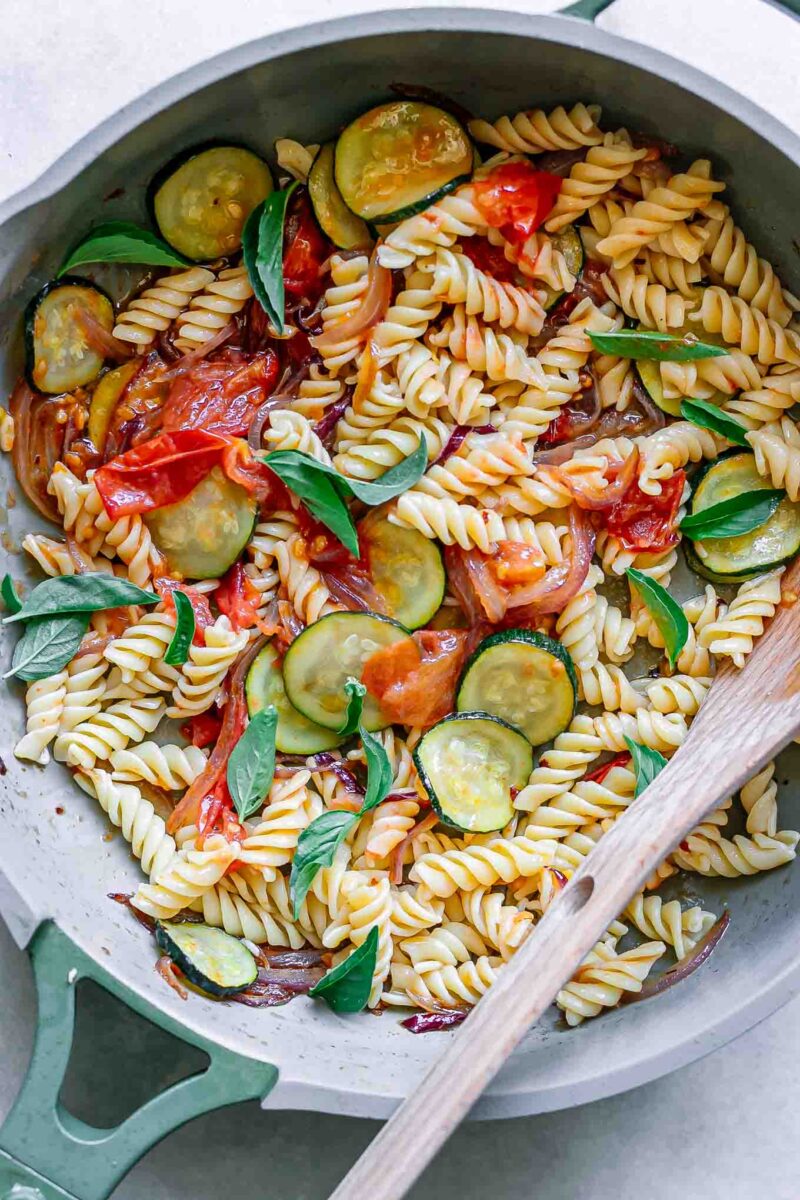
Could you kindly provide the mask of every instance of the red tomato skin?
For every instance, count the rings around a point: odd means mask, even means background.
[[[200,361],[185,374],[174,380],[162,410],[162,428],[166,431],[197,428],[226,435],[245,435],[256,411],[274,390],[279,371],[278,354],[270,347],[248,359],[238,351],[225,350],[212,359]]]
[[[506,259],[501,247],[493,246],[486,238],[472,237],[464,240],[461,250],[473,263],[475,267],[499,282],[515,283],[515,273],[514,264]]]
[[[307,192],[300,188],[290,203],[285,225],[283,266],[284,286],[287,293],[296,296],[302,296],[313,302],[320,296],[323,286],[320,269],[329,252],[329,247],[316,222]]]
[[[221,613],[227,616],[236,631],[252,628],[258,620],[259,593],[246,574],[241,561],[237,561],[227,572],[214,594],[215,602]]]
[[[189,719],[181,728],[181,735],[194,746],[202,749],[215,742],[219,734],[222,722],[220,717],[211,712],[205,712]]]
[[[473,185],[475,204],[490,225],[499,229],[506,240],[521,245],[540,227],[552,209],[562,184],[561,178],[548,172],[539,171],[526,162],[513,162],[499,165],[483,179],[477,180]]]
[[[641,491],[636,479],[618,503],[605,512],[605,525],[609,532],[616,536],[625,548],[635,552],[658,553],[664,552],[678,543],[677,519],[685,482],[685,471],[677,470],[670,480],[663,481],[661,494],[657,496],[647,495]]]

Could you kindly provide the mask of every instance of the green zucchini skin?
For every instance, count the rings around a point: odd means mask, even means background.
[[[336,247],[344,250],[369,249],[374,239],[366,223],[347,208],[335,181],[334,172],[335,143],[330,142],[321,146],[315,158],[308,176],[308,193],[317,222],[324,233]]]
[[[156,925],[155,935],[158,946],[180,969],[189,983],[210,995],[221,998],[242,992],[257,979],[258,968],[255,958],[239,940],[221,930],[200,923],[160,921]]]
[[[577,711],[578,681],[574,663],[569,653],[561,643],[542,634],[526,629],[510,629],[491,634],[480,643],[465,664],[457,690],[457,709],[474,710],[478,702],[491,714],[520,730],[534,746],[550,741],[567,727]],[[505,672],[510,676],[502,698],[495,701],[487,693],[487,683],[493,660],[496,667],[505,663]],[[526,707],[524,689],[526,679],[531,677],[535,667],[541,667],[538,677],[542,682],[534,687],[534,699]],[[537,710],[535,701],[548,684],[550,689],[547,705]],[[513,665],[514,647],[518,647],[517,664]],[[552,668],[547,665],[547,658],[553,660]],[[520,712],[520,700],[524,711]]]
[[[238,247],[206,255],[188,253],[179,246],[174,244],[158,220],[156,199],[163,186],[182,168],[193,159],[211,150],[229,149],[247,152],[262,163],[270,180],[270,185],[267,194],[271,192],[274,185],[272,174],[263,155],[246,143],[235,140],[226,140],[208,139],[185,148],[175,155],[156,171],[147,188],[145,200],[148,214],[154,226],[169,244],[192,262],[207,262],[234,252]]]
[[[437,105],[406,99],[390,101],[368,110],[345,127],[336,143],[334,169],[335,181],[346,205],[359,217],[373,225],[391,224],[416,214],[472,177],[474,162],[474,146],[461,122]],[[376,199],[376,187],[380,190],[381,180],[375,181],[375,165],[387,159],[386,141],[396,135],[397,147],[393,158],[394,170],[390,187],[392,194]],[[418,156],[416,150],[416,137],[428,138],[426,154]]]
[[[343,611],[328,614],[307,627],[291,644],[284,658],[283,675],[287,697],[295,709],[313,723],[335,731],[342,727],[347,703],[344,685],[348,677],[360,677],[364,661],[350,638],[365,639],[378,649],[410,637],[409,631],[397,621],[376,613]],[[370,733],[382,729],[390,723],[374,697],[367,693],[362,712],[362,723]],[[352,657],[342,662],[340,651]]]
[[[91,382],[102,371],[103,361],[101,355],[94,355],[97,361],[96,371],[88,376],[83,376],[71,386],[61,387],[54,391],[43,389],[36,381],[35,370],[36,362],[35,339],[35,324],[38,311],[43,301],[54,292],[62,288],[77,287],[95,292],[108,303],[111,317],[108,331],[110,332],[114,322],[114,304],[107,292],[88,279],[77,275],[65,275],[47,283],[30,299],[24,310],[23,319],[26,379],[32,389],[41,394],[60,394]]]
[[[274,647],[269,643],[262,648],[251,665],[245,683],[245,691],[250,717],[271,703],[277,708],[278,718],[275,744],[278,751],[283,753],[308,755],[330,750],[338,746],[344,739],[336,733],[312,722],[292,706],[286,694],[281,670]]]
[[[413,758],[422,784],[429,797],[433,808],[443,822],[453,827],[470,832],[492,832],[503,828],[514,814],[511,788],[520,789],[526,785],[533,767],[533,748],[519,730],[497,716],[481,711],[453,713],[428,730],[413,752]],[[446,748],[456,737],[467,738],[473,727],[477,738],[492,733],[506,742],[507,794],[502,793],[496,774],[479,765],[480,785],[469,798],[467,771],[470,766],[465,746],[456,746],[454,752],[456,761],[446,764],[443,772],[439,773],[433,760],[438,744]],[[465,781],[462,796],[458,795],[458,769],[463,768]],[[491,787],[493,781],[499,785],[493,796]],[[451,789],[451,795],[445,795],[445,788]]]
[[[573,225],[568,225],[553,237],[554,247],[563,253],[568,267],[577,280],[581,276],[585,263],[585,249],[580,235]],[[546,311],[550,311],[565,296],[564,292],[553,289],[548,286],[545,290],[545,298],[542,304]]]
[[[376,590],[382,598],[388,615],[409,630],[422,628],[432,619],[444,600],[447,580],[441,549],[432,541],[417,531],[392,525],[386,518],[370,515],[359,527],[366,541],[371,576]]]
[[[786,497],[768,522],[748,534],[731,539],[707,539],[701,543],[709,552],[710,562],[700,555],[694,543],[688,538],[683,541],[688,567],[703,577],[718,583],[737,583],[774,569],[792,560],[800,549],[800,503],[792,502]],[[689,510],[692,514],[702,511],[705,506],[697,504],[703,486],[714,476],[736,468],[745,469],[748,459],[752,464],[752,483],[766,488],[770,486],[769,481],[758,476],[752,452],[738,447],[733,447],[702,467],[694,478]],[[748,564],[747,545],[755,546],[770,533],[783,542],[782,551],[771,558],[763,554],[755,562],[753,553]],[[719,558],[725,556],[726,550],[730,559],[739,556],[741,563],[731,571],[719,570]],[[780,533],[782,523],[790,532]]]

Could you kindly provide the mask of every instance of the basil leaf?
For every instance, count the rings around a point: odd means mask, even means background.
[[[327,973],[309,992],[310,996],[323,998],[336,1013],[352,1013],[361,1011],[368,1001],[376,965],[379,936],[377,926],[373,926],[364,942],[337,966]]]
[[[670,666],[674,667],[677,660],[687,641],[689,629],[688,620],[680,605],[675,601],[662,585],[633,568],[628,568],[625,573],[636,588],[653,618],[664,640]]]
[[[181,665],[186,662],[194,635],[196,626],[194,611],[191,602],[186,594],[179,590],[175,590],[172,595],[176,613],[176,624],[174,633],[165,653],[163,661],[169,665]]]
[[[611,354],[638,360],[684,362],[725,355],[730,352],[723,347],[702,343],[694,334],[678,335],[663,334],[656,331],[622,330],[615,333],[600,333],[590,332],[589,336],[595,349],[604,354]]]
[[[260,807],[273,781],[275,765],[275,739],[278,717],[277,709],[271,704],[253,715],[230,755],[227,766],[227,784],[240,820],[246,819]]]
[[[359,816],[371,810],[383,801],[390,790],[393,779],[392,765],[386,752],[380,741],[360,725],[359,731],[365,753],[368,774],[366,792]]]
[[[310,886],[319,869],[331,865],[336,851],[353,825],[359,820],[360,814],[341,810],[328,810],[312,821],[300,835],[292,864],[290,879],[290,893],[293,905],[294,919],[298,919],[299,913]]]
[[[364,482],[348,478],[344,481],[347,488],[356,498],[371,506],[376,506],[389,501],[401,494],[417,483],[424,473],[428,464],[428,447],[423,433],[417,449],[373,482]]]
[[[682,533],[689,538],[697,541],[712,538],[729,538],[748,533],[764,524],[774,513],[786,496],[785,491],[774,489],[762,489],[739,494],[684,518],[679,527]]]
[[[257,298],[280,335],[284,329],[285,298],[283,272],[283,237],[285,216],[289,198],[299,183],[294,181],[286,190],[271,193],[249,216],[243,229],[242,240],[243,259],[249,279]]]
[[[189,264],[189,260],[177,252],[155,234],[130,222],[114,221],[96,226],[69,254],[59,269],[57,278],[76,267],[87,263],[120,262],[157,266],[184,266]]]
[[[344,723],[337,732],[344,736],[350,736],[358,730],[360,723],[363,706],[363,700],[367,690],[365,686],[355,678],[349,677],[344,685],[344,689],[349,698]]]
[[[31,681],[45,678],[61,670],[74,656],[88,627],[89,613],[80,613],[72,616],[43,617],[31,621],[15,648],[11,668],[3,677],[15,676],[22,680]]]
[[[702,400],[683,399],[680,406],[681,416],[699,427],[709,429],[733,443],[745,446],[749,445],[746,438],[747,429],[738,421],[720,410],[718,406]]]
[[[0,583],[0,595],[9,614],[15,614],[21,610],[22,606],[22,601],[19,596],[14,581],[10,575],[6,574]]]
[[[630,751],[636,776],[636,783],[634,799],[639,797],[667,764],[666,758],[660,753],[625,736],[625,741]]]
[[[303,502],[312,514],[329,529],[356,558],[360,557],[357,532],[338,484],[342,477],[337,472],[318,463],[309,456],[297,451],[275,451],[262,456],[264,462]]]
[[[93,572],[88,574],[50,578],[37,585],[19,611],[3,619],[6,623],[43,616],[51,616],[82,612],[86,613],[133,604],[146,605],[157,603],[160,598],[156,593],[144,590],[127,580],[102,572]]]

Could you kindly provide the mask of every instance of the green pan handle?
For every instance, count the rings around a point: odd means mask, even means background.
[[[263,1098],[275,1084],[279,1071],[272,1065],[253,1060],[216,1045],[164,1015],[115,979],[110,973],[84,953],[51,921],[39,927],[30,946],[38,994],[38,1024],[29,1071],[15,1104],[0,1131],[0,1200],[105,1200],[123,1176],[147,1150],[173,1130],[198,1115],[242,1100]],[[207,1053],[210,1064],[205,1072],[179,1081],[155,1097],[113,1129],[97,1129],[73,1117],[59,1104],[58,1095],[70,1055],[75,1015],[75,984],[82,978],[90,978],[151,1022]]]
[[[577,0],[560,10],[560,15],[567,15],[592,21],[614,2],[612,0]],[[776,0],[777,6],[785,9],[790,13],[796,16],[800,16],[800,0]]]

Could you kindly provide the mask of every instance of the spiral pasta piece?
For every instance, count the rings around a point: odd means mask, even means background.
[[[13,748],[17,759],[33,761],[44,766],[51,760],[48,747],[59,731],[67,690],[68,675],[66,669],[47,677],[33,682],[26,689],[26,705],[27,713],[26,732]]]
[[[188,658],[180,670],[180,676],[172,692],[172,702],[167,711],[168,716],[184,720],[188,717],[204,712],[212,705],[230,667],[248,642],[248,631],[235,632],[226,616],[222,615],[217,618],[213,625],[204,630],[204,645],[190,645]]]
[[[432,321],[440,314],[443,298],[432,291],[430,275],[415,269],[408,278],[405,289],[400,293],[382,321],[377,324],[370,335],[370,341],[375,348],[381,365],[412,347],[423,335]]]
[[[736,667],[741,668],[748,654],[752,651],[755,640],[763,633],[765,621],[772,617],[781,599],[781,579],[783,567],[743,582],[726,613],[704,627],[699,637],[700,645],[716,657],[730,657]]]
[[[378,262],[389,269],[400,269],[410,266],[416,258],[434,253],[438,247],[450,248],[458,239],[486,232],[487,224],[483,215],[474,204],[472,185],[468,184],[445,196],[422,212],[403,221],[392,231],[378,248]]]
[[[677,421],[638,441],[641,458],[639,478],[639,489],[647,495],[660,495],[662,482],[671,478],[675,472],[690,463],[717,457],[725,443],[719,436],[688,421]]]
[[[626,907],[623,914],[647,938],[660,941],[674,948],[675,954],[679,960],[692,951],[697,943],[708,931],[715,922],[714,914],[703,910],[698,904],[683,910],[678,900],[665,902],[659,896],[639,894]]]
[[[512,328],[529,335],[537,335],[541,330],[546,316],[541,301],[542,295],[509,283],[499,281],[477,268],[467,255],[443,248],[436,251],[430,260],[424,259],[417,264],[421,272],[429,273],[430,293],[449,304],[464,304],[466,315],[481,317],[484,321],[495,323],[502,329]]]
[[[761,833],[771,837],[776,837],[778,816],[777,795],[777,782],[774,777],[776,766],[775,762],[771,761],[742,787],[740,794],[741,803],[747,815],[746,830],[749,835]]]
[[[547,804],[571,789],[572,785],[583,775],[588,765],[601,754],[604,748],[603,740],[595,731],[593,719],[582,713],[574,718],[567,730],[557,736],[552,747],[542,754],[530,777],[528,785],[519,792],[514,801],[515,809],[533,813],[543,804]]]
[[[601,740],[603,749],[618,752],[627,750],[626,736],[649,748],[669,755],[682,744],[688,732],[685,718],[680,712],[664,714],[640,708],[634,714],[618,713],[604,713],[593,720],[595,735]]]
[[[663,713],[679,712],[688,718],[695,716],[706,696],[712,681],[711,677],[699,677],[681,674],[670,677],[658,679],[647,685],[645,690],[647,698],[655,711]]]
[[[596,641],[600,649],[611,663],[619,664],[626,661],[633,655],[636,636],[636,628],[633,620],[625,616],[617,606],[611,605],[605,597],[598,596],[594,612]]]
[[[647,197],[637,201],[630,213],[614,221],[608,234],[598,243],[597,250],[612,259],[614,267],[622,268],[632,261],[641,247],[649,245],[679,222],[684,222],[696,212],[708,207],[715,193],[724,189],[724,185],[712,179],[709,160],[698,159],[688,168],[687,172],[671,176],[666,183],[653,189]],[[675,247],[677,255],[694,263],[700,256],[702,244],[686,254],[687,247]]]
[[[579,780],[570,788],[537,808],[525,830],[526,836],[532,839],[563,838],[584,826],[614,818],[633,801],[636,779],[634,772],[626,767],[612,767],[601,783],[594,780]]]
[[[408,957],[417,973],[423,975],[431,971],[438,970],[445,966],[456,966],[469,960],[470,955],[481,955],[487,953],[487,946],[478,931],[465,922],[450,921],[445,924],[400,942],[400,951]]]
[[[443,463],[431,467],[418,483],[406,495],[421,493],[442,499],[453,498],[460,500],[480,494],[485,488],[497,485],[512,477],[516,478],[533,472],[532,460],[521,439],[508,437],[502,433],[486,435],[469,435],[457,453],[452,455]]]
[[[258,522],[244,552],[252,559],[255,566],[261,571],[267,571],[275,565],[277,546],[290,538],[297,530],[297,518],[293,512],[286,510],[279,510],[268,515],[266,519]]]
[[[621,668],[614,664],[606,664],[598,661],[590,668],[579,668],[578,672],[581,695],[588,705],[602,707],[605,711],[633,713],[644,705],[643,697],[635,689]]]
[[[562,644],[571,656],[578,671],[587,671],[592,669],[598,661],[599,653],[595,612],[598,601],[597,587],[603,580],[603,573],[596,564],[591,564],[584,581],[576,594],[559,613],[556,623],[556,633]]]
[[[412,798],[384,801],[376,811],[370,830],[364,856],[374,862],[384,859],[402,842],[414,825],[419,811],[419,803]]]
[[[143,781],[166,790],[174,791],[190,786],[208,763],[203,751],[192,745],[182,747],[175,744],[160,745],[152,741],[144,741],[138,745],[112,752],[110,759],[113,781],[118,782],[136,782]]]
[[[257,868],[267,880],[275,878],[278,868],[291,861],[301,833],[323,810],[322,799],[307,787],[309,776],[308,772],[299,772],[287,780],[278,780],[273,783],[268,803],[263,810],[257,826],[242,839],[239,858],[242,863]]]
[[[339,606],[330,599],[330,593],[321,575],[309,562],[306,544],[301,534],[295,533],[287,541],[276,544],[276,558],[279,575],[289,600],[298,616],[308,625],[329,613],[339,610]]]
[[[312,421],[319,421],[328,407],[344,397],[344,382],[329,375],[321,364],[311,363],[308,376],[299,383],[297,395],[290,405],[290,410],[299,413]]]
[[[59,733],[69,732],[78,725],[93,718],[100,712],[107,687],[106,673],[107,663],[102,654],[97,652],[77,654],[67,666],[66,692],[58,728]]]
[[[507,839],[500,837],[462,849],[454,849],[438,853],[425,854],[418,859],[410,873],[411,880],[422,884],[429,894],[444,899],[458,891],[467,892],[479,887],[490,887],[499,881],[507,883],[521,876],[527,877],[534,876],[544,867],[552,863],[556,848],[555,842],[546,839],[532,840],[523,834]]]
[[[205,839],[203,849],[186,849],[177,851],[170,861],[153,876],[152,882],[140,885],[131,900],[132,905],[147,915],[159,920],[169,920],[208,890],[216,885],[239,855],[239,843],[229,842],[219,834]]]
[[[326,290],[321,314],[322,322],[322,332],[327,334],[336,326],[341,324],[358,310],[368,285],[369,258],[365,255],[345,259],[335,254],[330,261],[332,285]],[[364,331],[327,345],[319,350],[327,370],[333,378],[345,367],[360,355],[366,334]]]
[[[572,979],[557,995],[556,1004],[564,1012],[568,1025],[576,1026],[585,1019],[597,1016],[605,1008],[616,1007],[625,992],[639,993],[652,967],[667,949],[662,941],[647,942],[619,955],[610,943],[600,941],[587,957]]]
[[[546,377],[539,363],[527,354],[524,346],[505,333],[497,333],[490,327],[481,323],[477,317],[468,316],[463,305],[456,305],[439,329],[430,333],[427,338],[431,346],[447,348],[454,359],[466,362],[473,371],[482,372],[492,381],[518,380],[526,384],[546,387]]]
[[[172,861],[177,851],[174,839],[167,833],[165,822],[156,812],[152,803],[143,797],[137,786],[114,780],[108,772],[98,769],[78,770],[75,776],[76,783],[85,791],[96,799],[114,826],[119,828],[136,858],[140,860],[143,871],[151,878],[161,873]]]
[[[397,383],[406,408],[416,418],[426,418],[432,409],[442,404],[444,399],[444,386],[441,380],[441,365],[433,351],[422,343],[415,343],[399,354],[396,361]]]
[[[331,466],[331,456],[314,430],[310,421],[299,413],[285,409],[273,412],[270,417],[269,428],[265,431],[264,439],[272,451],[295,450],[307,455],[326,466]]]
[[[121,636],[113,640],[105,649],[104,656],[108,662],[119,667],[122,683],[129,683],[135,675],[148,670],[153,660],[163,658],[175,632],[176,618],[174,611],[149,611]]]
[[[74,544],[71,550],[66,542],[43,535],[30,533],[25,536],[22,542],[22,547],[38,564],[47,575],[51,577],[76,575],[80,569],[76,561],[77,554],[87,570],[117,574],[128,575],[122,564],[114,564],[104,557],[93,558],[85,549]]]
[[[520,543],[536,550],[548,566],[555,566],[564,561],[564,544],[568,537],[568,525],[557,525],[553,522],[544,520],[537,521],[532,517],[502,517],[505,537],[501,540]]]
[[[783,488],[791,500],[796,501],[800,495],[800,434],[794,421],[787,415],[778,420],[747,434],[747,440],[753,448],[755,465],[760,475],[770,479],[776,488]]]
[[[738,833],[730,840],[720,837],[717,841],[696,833],[690,834],[683,845],[671,855],[672,862],[679,868],[706,876],[733,878],[745,875],[751,875],[783,866],[795,858],[800,833],[793,831],[780,831],[773,838],[764,833],[755,833],[751,838]]]
[[[702,278],[702,269],[700,263],[688,263],[685,259],[668,254],[656,249],[644,249],[633,265],[638,277],[643,276],[652,284],[659,284],[670,291],[676,291],[689,300],[694,300],[696,286]],[[630,266],[621,270],[629,270]]]
[[[602,277],[604,287],[611,300],[622,308],[626,315],[637,320],[647,327],[663,332],[678,328],[685,324],[687,311],[691,302],[660,283],[652,283],[646,274],[637,272],[634,264],[619,269],[613,268]]]
[[[271,946],[299,949],[306,944],[308,937],[295,922],[270,909],[264,907],[254,899],[248,900],[236,891],[223,886],[231,876],[205,890],[189,907],[200,913],[205,924],[222,929],[233,937],[244,938],[257,945],[266,943]]]
[[[740,349],[732,348],[727,354],[686,363],[663,362],[658,365],[665,398],[672,399],[687,396],[703,399],[712,398],[717,391],[731,396],[738,390],[759,390],[762,385],[762,374],[757,363]]]
[[[349,445],[347,450],[337,454],[334,459],[334,465],[339,472],[354,478],[370,480],[376,479],[416,450],[423,435],[426,439],[429,461],[438,457],[449,439],[452,431],[451,425],[432,414],[421,420],[408,415],[402,415],[374,432],[368,442]]]
[[[454,360],[447,354],[443,352],[438,355],[437,377],[443,388],[442,403],[456,424],[463,425],[483,424],[487,422],[490,410],[496,401],[494,395],[486,389],[485,381],[465,363]]]
[[[800,369],[789,364],[778,364],[758,382],[755,388],[743,391],[725,404],[725,411],[733,415],[750,429],[779,420],[784,412],[800,401]]]
[[[409,491],[400,497],[393,511],[388,514],[391,523],[416,529],[428,538],[438,539],[446,545],[458,545],[465,549],[475,547],[489,554],[492,544],[503,539],[504,531],[502,518],[495,512],[459,503],[454,499],[440,498]]]
[[[541,109],[523,110],[512,117],[505,115],[490,123],[479,118],[469,121],[469,130],[475,140],[512,153],[536,154],[548,151],[577,149],[599,144],[604,137],[597,124],[601,115],[600,106],[578,103],[568,111],[560,105],[548,113]]]
[[[498,892],[489,892],[480,888],[464,894],[461,898],[465,915],[477,932],[489,946],[498,952],[504,960],[508,960],[519,947],[531,930],[533,918],[531,913],[519,909],[515,906],[504,903],[503,895]]]
[[[383,370],[378,370],[371,387],[365,390],[357,389],[351,405],[337,423],[336,434],[336,450],[342,454],[357,444],[367,442],[377,430],[390,424],[402,413],[405,406],[405,398],[396,379],[392,378]]]
[[[771,264],[760,257],[736,223],[726,207],[723,215],[717,219],[709,219],[706,224],[707,239],[704,251],[713,280],[736,292],[742,300],[782,326],[788,325],[798,304],[795,299],[785,292]]]
[[[396,939],[405,938],[434,926],[442,920],[444,901],[420,893],[420,889],[410,886],[392,889],[391,934]]]
[[[758,362],[767,366],[780,362],[800,365],[800,333],[790,329],[785,329],[758,309],[750,306],[738,296],[731,296],[721,287],[713,285],[703,289],[700,304],[690,315],[690,319],[699,323],[706,332],[721,335],[725,342],[756,358]]]
[[[374,878],[354,872],[349,877],[349,886],[344,886],[347,906],[348,936],[354,947],[360,947],[365,942],[372,928],[378,928],[377,955],[367,1007],[374,1008],[380,1001],[383,984],[389,973],[392,955],[392,903],[391,886],[387,878]]]
[[[161,696],[142,696],[132,700],[118,700],[91,718],[78,724],[71,730],[58,734],[54,746],[54,756],[59,761],[65,761],[70,765],[86,770],[92,769],[98,760],[109,760],[113,751],[126,748],[130,742],[137,743],[143,740],[146,734],[153,733],[165,711],[165,704]]]
[[[164,332],[186,311],[193,297],[215,281],[214,273],[206,268],[195,266],[186,270],[164,276],[134,299],[120,315],[113,329],[113,336],[119,340],[134,345],[139,352],[151,345],[159,333]]]
[[[648,150],[634,148],[622,130],[619,134],[606,134],[601,144],[593,145],[587,152],[585,159],[574,164],[561,186],[555,205],[544,226],[548,232],[556,232],[579,218],[603,195],[611,190],[623,178],[628,175],[633,164],[647,156]]]
[[[218,334],[245,305],[254,294],[244,265],[221,270],[216,278],[207,284],[199,294],[195,295],[179,322],[178,335],[174,340],[175,349],[185,353],[198,348]]]
[[[294,139],[288,138],[277,138],[275,142],[275,151],[278,167],[302,183],[306,183],[314,160],[320,148],[319,144],[310,144],[306,146]]]

